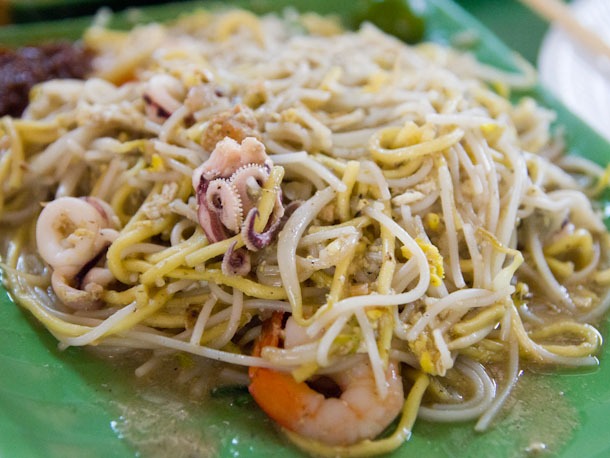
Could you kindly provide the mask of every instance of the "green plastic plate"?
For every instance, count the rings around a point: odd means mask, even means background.
[[[191,401],[175,392],[174,383],[170,388],[157,384],[147,387],[133,382],[129,367],[117,360],[103,360],[83,349],[58,350],[56,342],[43,328],[12,302],[5,290],[0,290],[0,457],[14,458],[209,457],[298,457],[303,455],[285,441],[245,393],[227,390],[202,401]],[[536,456],[585,457],[610,456],[610,438],[607,419],[610,415],[610,346],[600,356],[601,366],[587,372],[562,372],[549,375],[526,374],[492,429],[482,434],[473,432],[473,423],[445,425],[417,421],[411,440],[390,456],[445,457],[509,457]],[[429,0],[425,11],[428,39],[448,43],[458,34],[466,30],[475,31],[477,39],[472,49],[481,59],[503,68],[513,68],[511,52],[490,32],[450,0]],[[565,127],[571,151],[605,165],[610,159],[610,146],[541,88],[537,88],[531,95],[559,112],[559,123]],[[48,38],[77,36],[89,20],[80,19],[66,22],[0,28],[0,44],[18,44]],[[258,1],[250,3],[257,12],[279,10],[288,5],[324,13],[351,14],[359,3],[350,1],[300,0]],[[148,9],[138,18],[168,18],[195,6],[191,2]]]

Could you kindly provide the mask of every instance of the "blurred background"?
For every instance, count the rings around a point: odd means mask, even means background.
[[[458,3],[490,28],[512,48],[518,51],[531,62],[535,63],[541,41],[549,26],[525,7],[517,0],[455,0]],[[14,0],[0,0],[0,23],[22,23],[54,20],[93,14],[101,7],[108,7],[115,11],[138,6],[154,4],[167,3],[168,0]]]

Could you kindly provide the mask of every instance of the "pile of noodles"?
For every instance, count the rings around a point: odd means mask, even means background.
[[[59,340],[61,347],[89,345],[152,350],[150,361],[138,370],[141,376],[167,351],[222,361],[234,369],[255,366],[291,372],[298,380],[342,370],[365,358],[370,362],[380,396],[385,396],[384,369],[390,359],[402,363],[406,402],[397,432],[384,439],[352,446],[367,454],[391,450],[407,439],[415,417],[444,422],[476,420],[476,430],[486,429],[514,386],[524,365],[583,366],[596,364],[601,337],[595,326],[606,311],[610,271],[604,268],[607,230],[589,200],[605,186],[608,177],[603,168],[576,157],[563,156],[563,141],[549,129],[555,115],[526,98],[513,105],[507,98],[512,86],[529,83],[527,77],[502,73],[476,62],[473,57],[431,43],[410,47],[366,24],[355,32],[343,32],[334,22],[312,15],[259,18],[242,11],[190,15],[171,25],[145,25],[125,33],[92,26],[83,39],[97,53],[94,76],[84,81],[56,80],[36,86],[24,116],[0,120],[0,211],[4,281],[20,305],[26,308]],[[279,195],[285,208],[297,202],[283,217],[281,230],[267,247],[249,253],[253,265],[247,273],[232,274],[221,267],[225,252],[245,245],[241,232],[211,243],[200,226],[193,173],[213,152],[205,137],[210,121],[236,113],[235,106],[255,119],[252,130],[273,162],[258,205],[261,231]],[[37,255],[36,221],[44,204],[66,196],[91,196],[107,203],[117,216],[117,235],[106,249],[90,254],[109,280],[96,293],[97,305],[76,309],[58,299],[51,285],[52,268]],[[308,343],[291,348],[265,348],[259,356],[252,356],[252,344],[273,311],[285,311],[307,329]],[[292,435],[298,444],[324,454],[325,447]]]

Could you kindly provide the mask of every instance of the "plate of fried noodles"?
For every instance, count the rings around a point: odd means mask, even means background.
[[[133,26],[119,28],[106,11],[75,26],[92,62],[84,78],[56,77],[33,86],[23,113],[0,118],[0,263],[4,287],[0,310],[0,452],[7,456],[225,457],[234,456],[595,456],[609,452],[603,429],[610,411],[605,333],[610,286],[609,235],[605,224],[610,146],[552,99],[536,80],[536,71],[453,3],[443,0],[407,3],[387,0],[380,2],[260,2],[250,11],[238,2],[220,6],[185,3],[125,14]],[[29,26],[19,36],[45,36],[43,26]],[[48,25],[48,35],[56,38],[66,25]]]

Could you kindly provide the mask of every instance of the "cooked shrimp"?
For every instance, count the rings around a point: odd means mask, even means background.
[[[374,377],[368,361],[360,363],[345,371],[331,376],[342,392],[339,397],[327,397],[311,388],[304,382],[297,382],[290,374],[262,368],[250,368],[251,381],[249,391],[259,406],[274,420],[285,428],[303,436],[331,445],[348,445],[378,436],[394,419],[402,410],[404,398],[402,380],[397,363],[390,362],[386,374],[388,386],[388,394],[382,399],[377,392]],[[276,313],[264,324],[261,336],[254,353],[258,355],[264,346],[278,346],[282,327],[282,314]]]

